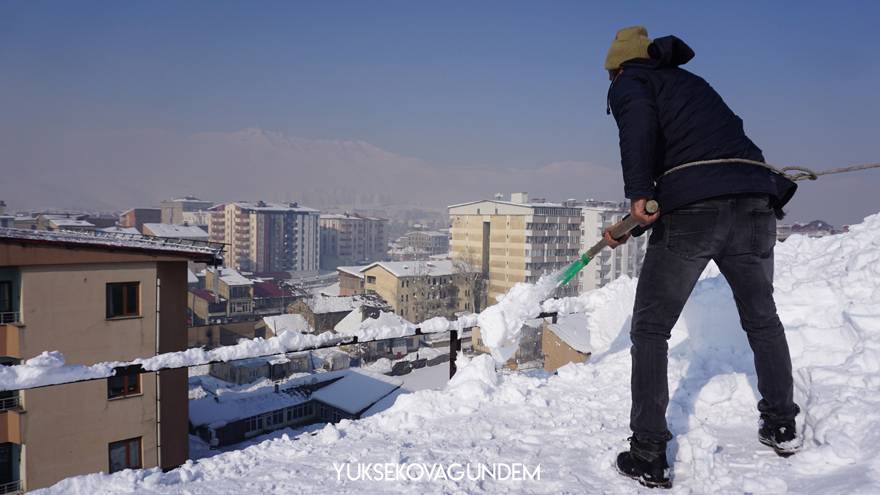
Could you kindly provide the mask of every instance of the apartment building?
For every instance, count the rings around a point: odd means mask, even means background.
[[[330,270],[342,265],[348,265],[383,260],[387,253],[387,219],[363,216],[364,215],[344,213],[346,214],[322,214],[320,218],[321,268]]]
[[[394,313],[410,321],[419,322],[439,316],[453,319],[458,312],[479,312],[485,305],[482,287],[482,275],[479,269],[462,262],[455,263],[450,260],[433,261],[379,262],[367,266],[360,271],[364,276],[364,291],[379,295],[390,305]]]
[[[123,239],[87,233],[0,229],[0,355],[4,364],[14,364],[40,355],[45,350],[62,352],[67,364],[88,365],[100,362],[123,361],[186,349],[187,262],[219,263],[220,247],[183,245],[144,237]],[[127,468],[176,467],[188,459],[187,373],[185,369],[139,374],[137,369],[118,369],[115,377],[4,393],[0,405],[0,485],[3,493],[47,487],[66,477],[98,472],[116,472]]]
[[[453,260],[460,260],[480,268],[487,282],[488,302],[494,302],[497,296],[505,294],[516,282],[536,282],[542,275],[552,273],[565,267],[577,257],[581,244],[581,232],[582,216],[580,208],[550,203],[529,202],[527,193],[513,193],[510,201],[503,201],[498,194],[494,200],[484,200],[449,206],[451,233],[450,253]],[[574,295],[578,287],[570,285],[559,289],[556,295],[563,296]]]
[[[122,213],[119,217],[118,226],[122,228],[133,228],[142,233],[142,228],[145,223],[157,223],[161,222],[161,209],[155,208],[132,208]]]
[[[295,272],[316,273],[319,268],[319,211],[300,206],[296,203],[278,204],[258,201],[254,202],[234,202],[212,208],[209,230],[210,240],[227,244],[226,266],[249,272]]]
[[[207,226],[210,219],[210,211],[215,203],[210,201],[205,201],[192,196],[185,197],[162,201],[160,204],[161,214],[161,218],[151,222],[170,224],[185,224],[203,226]]]
[[[647,242],[648,234],[637,237],[631,237],[627,243],[615,249],[605,249],[582,270],[578,280],[579,292],[589,291],[600,287],[623,275],[638,277],[643,263]],[[582,203],[565,203],[580,207],[583,215],[581,252],[586,250],[601,239],[604,231],[608,227],[622,220],[629,212],[629,203],[624,203],[588,200]]]

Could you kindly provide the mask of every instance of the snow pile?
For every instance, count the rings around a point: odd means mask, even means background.
[[[631,310],[634,280],[622,280],[584,297],[558,302],[579,306],[589,320],[590,340],[596,354],[586,363],[562,367],[555,376],[538,372],[497,374],[489,357],[460,358],[458,374],[443,391],[424,390],[399,396],[393,406],[366,419],[327,426],[319,435],[279,436],[243,450],[222,454],[163,473],[157,469],[82,476],[59,482],[48,493],[288,493],[295,491],[314,493],[594,493],[627,494],[639,491],[638,485],[616,473],[612,462],[628,436],[630,361],[626,320]],[[713,266],[698,284],[675,329],[670,344],[669,379],[671,398],[667,417],[675,438],[667,450],[674,467],[674,493],[861,493],[880,493],[880,215],[874,215],[844,235],[813,239],[794,236],[778,246],[776,296],[780,315],[787,329],[795,372],[796,399],[804,411],[796,420],[806,440],[803,452],[784,460],[757,442],[757,397],[753,364],[729,288]],[[482,480],[380,481],[338,479],[332,463],[519,463],[541,467],[541,480],[521,481]]]
[[[361,322],[355,334],[359,337],[359,340],[374,340],[408,336],[415,334],[416,326],[394,313],[381,311],[378,318],[367,318]]]
[[[538,316],[541,312],[541,302],[550,296],[557,286],[559,273],[542,276],[536,284],[518,283],[506,294],[500,297],[497,303],[480,313],[478,317],[478,324],[481,338],[497,362],[504,363],[515,354],[519,344],[521,329],[525,322]]]

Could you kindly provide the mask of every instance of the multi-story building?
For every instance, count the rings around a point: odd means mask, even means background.
[[[603,249],[581,272],[578,283],[580,293],[601,287],[622,275],[638,278],[644,258],[647,243],[648,233],[637,237],[631,237],[628,242],[615,249]],[[583,217],[581,250],[584,251],[600,240],[606,228],[622,220],[629,212],[629,204],[588,200],[583,203],[565,203],[580,206]]]
[[[226,266],[249,272],[317,272],[319,268],[319,211],[300,206],[296,203],[276,204],[259,202],[236,202],[218,206],[213,209],[209,226],[210,240],[227,244]]]
[[[426,259],[432,256],[443,255],[449,253],[449,232],[435,231],[414,231],[403,235],[393,243],[391,254],[391,258],[396,261],[402,261],[422,259]]]
[[[157,208],[132,208],[122,213],[119,217],[118,226],[124,228],[133,228],[142,233],[143,223],[157,223],[161,222],[162,211]]]
[[[152,222],[171,224],[182,224],[186,223],[190,225],[207,226],[210,216],[209,210],[214,206],[214,202],[201,200],[198,198],[190,196],[163,201],[160,203],[161,213],[161,219]]]
[[[321,214],[320,219],[321,251],[321,268],[326,269],[334,269],[339,266],[377,261],[384,259],[387,253],[387,219],[377,218],[354,214]]]
[[[511,201],[504,201],[497,197],[493,200],[484,200],[450,206],[451,238],[450,253],[453,260],[461,260],[481,269],[487,282],[488,301],[493,302],[497,296],[505,294],[516,282],[536,282],[542,275],[553,273],[564,268],[577,257],[581,244],[581,230],[582,216],[579,208],[549,203],[530,203],[525,193],[511,194]],[[557,296],[575,295],[577,287],[570,285],[557,290]]]
[[[187,262],[219,263],[219,248],[176,245],[147,238],[110,238],[93,233],[57,232],[5,229],[0,230],[0,355],[4,364],[13,364],[36,357],[44,351],[60,351],[69,365],[89,365],[101,362],[125,361],[186,349],[186,320]],[[110,473],[128,468],[174,468],[188,459],[188,408],[187,371],[182,369],[140,374],[139,370],[120,368],[112,378],[5,392],[0,404],[0,489],[3,493],[47,487],[66,477],[99,472]]]
[[[367,293],[375,293],[384,299],[396,314],[410,321],[419,322],[438,316],[450,318],[461,312],[479,312],[485,304],[482,288],[482,275],[478,269],[461,262],[454,262],[450,260],[433,261],[378,262],[361,269],[364,276],[364,288]]]
[[[339,290],[339,295],[344,296],[359,295],[365,293],[365,284],[364,275],[361,271],[367,266],[341,266],[337,267]]]

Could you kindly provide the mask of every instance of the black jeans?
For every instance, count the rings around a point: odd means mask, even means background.
[[[738,195],[710,199],[693,203],[662,216],[656,223],[652,231],[638,285],[631,327],[632,389],[631,429],[639,440],[663,442],[671,438],[665,416],[669,399],[667,369],[668,338],[700,275],[710,260],[714,260],[731,287],[741,321],[753,353],[761,399],[758,408],[764,420],[776,423],[792,421],[799,410],[793,401],[793,385],[790,355],[783,327],[778,317],[773,297],[773,250],[776,239],[776,218],[766,195]]]

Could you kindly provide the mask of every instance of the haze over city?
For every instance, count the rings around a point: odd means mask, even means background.
[[[601,62],[616,27],[646,22],[651,36],[676,34],[695,48],[696,58],[685,67],[703,76],[724,95],[770,163],[822,169],[877,161],[879,98],[870,98],[880,80],[872,44],[858,41],[870,37],[878,7],[872,4],[798,5],[797,9],[757,2],[671,7],[646,2],[612,7],[581,2],[482,2],[478,5],[395,2],[265,3],[63,3],[6,2],[0,9],[0,91],[5,101],[0,120],[0,167],[5,178],[0,195],[12,209],[37,207],[111,209],[155,205],[164,198],[192,194],[220,201],[242,199],[297,200],[319,208],[408,205],[444,210],[446,205],[521,190],[549,199],[623,199],[616,126],[604,110],[608,81]],[[880,189],[880,173],[873,171],[804,184],[789,208],[789,221],[823,219],[835,224],[855,223],[877,209],[871,193]]]

